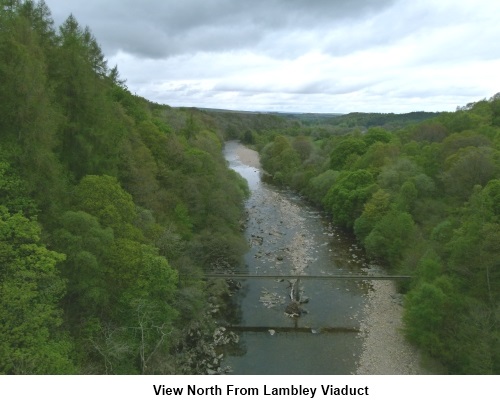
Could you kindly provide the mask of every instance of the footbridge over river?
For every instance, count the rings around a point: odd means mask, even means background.
[[[412,277],[408,275],[377,275],[355,274],[344,274],[346,273],[313,275],[303,274],[259,274],[237,273],[207,273],[203,275],[203,279],[262,279],[285,280],[294,280],[298,279],[303,280],[319,280],[323,279],[328,280],[334,279],[366,281],[371,280],[411,280]]]

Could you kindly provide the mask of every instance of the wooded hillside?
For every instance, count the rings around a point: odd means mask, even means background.
[[[207,285],[197,276],[214,267],[228,267],[238,262],[246,248],[239,226],[247,184],[228,168],[222,154],[223,137],[209,117],[193,110],[156,105],[131,94],[115,68],[110,68],[90,30],[79,25],[75,17],[70,17],[57,29],[44,2],[1,0],[0,7],[0,373],[17,374],[116,373],[205,373],[217,370],[218,365],[204,363],[213,348],[211,338],[219,314],[217,297],[224,294],[224,284]]]

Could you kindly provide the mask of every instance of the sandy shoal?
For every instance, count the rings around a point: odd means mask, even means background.
[[[236,153],[239,159],[242,163],[255,168],[259,169],[261,168],[259,156],[257,152],[242,145],[239,145],[236,151]]]

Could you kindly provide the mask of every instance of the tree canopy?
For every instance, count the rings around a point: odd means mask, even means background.
[[[201,351],[195,346],[216,329],[216,314],[210,306],[214,299],[210,284],[200,280],[199,275],[224,261],[228,267],[239,262],[246,247],[239,225],[247,189],[245,182],[227,167],[222,155],[223,133],[216,123],[199,110],[175,109],[155,104],[130,93],[116,67],[110,68],[90,28],[81,26],[72,14],[57,28],[45,2],[0,0],[0,195],[0,373],[23,374],[117,373],[121,374],[190,372],[183,363],[197,364]],[[198,327],[199,337],[186,344],[188,331]]]
[[[289,149],[298,135],[297,131],[283,130],[281,134],[267,132],[268,144],[261,149],[264,167],[275,181],[294,188],[330,213],[335,223],[353,231],[371,258],[386,265],[389,270],[413,276],[412,284],[401,285],[401,291],[406,293],[404,318],[405,332],[409,340],[443,364],[449,373],[466,374],[500,373],[500,300],[499,214],[500,136],[498,121],[498,95],[490,99],[472,103],[454,113],[435,115],[429,120],[401,125],[394,129],[370,126],[369,121],[363,121],[367,127],[360,129],[356,124],[364,117],[354,114],[329,120],[353,124],[349,129],[327,132],[309,131],[308,136],[313,149],[308,152],[309,159],[283,159],[283,151]],[[258,139],[263,137],[257,133],[253,137]]]

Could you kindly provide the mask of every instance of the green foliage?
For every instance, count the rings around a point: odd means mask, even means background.
[[[381,172],[378,178],[378,182],[382,188],[394,192],[398,192],[403,184],[408,180],[411,180],[420,174],[420,168],[410,160],[406,158],[400,158],[392,164],[386,166]]]
[[[71,343],[59,333],[58,329],[62,322],[61,312],[58,308],[58,303],[65,291],[65,285],[56,268],[57,264],[64,260],[65,256],[47,249],[40,241],[40,227],[36,222],[28,219],[20,213],[11,215],[5,207],[0,205],[0,316],[0,373],[15,374],[64,374],[76,372],[69,358]]]
[[[177,221],[176,221],[182,229],[181,233],[185,235],[186,238],[189,238],[191,236],[193,225],[187,208],[183,203],[178,203],[175,208],[175,213]]]
[[[411,138],[419,142],[440,142],[444,140],[449,133],[445,126],[439,123],[435,122],[424,122],[419,125],[415,127],[412,131]]]
[[[275,138],[274,141],[269,144],[262,150],[261,159],[262,168],[270,173],[273,173],[274,180],[279,184],[286,183],[292,177],[294,172],[300,165],[301,159],[296,149],[292,146],[287,138],[280,135]]]
[[[27,193],[25,184],[18,175],[14,174],[9,163],[0,161],[0,200],[10,212],[22,212],[25,216],[30,217],[34,216],[38,211],[38,210],[34,201],[26,196]]]
[[[122,189],[116,178],[105,175],[103,176],[89,175],[83,178],[75,189],[75,206],[80,209],[98,218],[101,224],[106,227],[110,227],[120,235],[126,233],[129,228],[125,225],[132,223],[136,215],[135,206],[131,195]]]
[[[385,259],[391,266],[396,266],[405,254],[405,249],[412,245],[413,239],[413,234],[415,229],[413,219],[409,213],[392,210],[382,217],[364,241],[367,253],[376,257]]]
[[[484,208],[487,214],[491,214],[491,220],[498,220],[500,216],[500,179],[496,179],[488,182],[482,193],[481,205],[483,204],[487,205]]]
[[[382,189],[378,189],[371,197],[364,206],[362,215],[357,218],[354,223],[354,230],[357,237],[363,241],[368,236],[375,226],[389,210],[390,206],[390,195]]]
[[[293,147],[299,156],[299,157],[302,163],[303,162],[309,158],[312,152],[313,148],[313,146],[311,142],[308,138],[303,135],[299,135],[293,139],[292,144]]]
[[[417,271],[420,279],[424,282],[431,283],[435,281],[443,274],[444,270],[444,266],[439,256],[433,251],[429,251],[423,256],[418,265]]]
[[[344,135],[349,132],[354,128],[363,130],[374,127],[390,130],[394,130],[408,126],[438,116],[438,113],[424,112],[414,112],[402,114],[367,113],[352,112],[347,114],[284,114],[290,121],[297,120],[303,125],[312,129],[312,132],[317,133],[321,138],[333,135]]]
[[[477,188],[470,200],[469,206],[464,211],[461,226],[457,228],[448,244],[450,265],[457,273],[471,296],[486,299],[493,309],[500,299],[500,254],[497,248],[500,241],[500,227],[497,214],[498,208],[491,203],[497,198],[498,180],[494,180],[484,189]]]
[[[330,157],[330,168],[334,170],[340,170],[344,169],[347,163],[354,160],[359,156],[364,154],[367,148],[366,143],[361,139],[349,137],[340,142],[332,151]]]
[[[45,2],[12,1],[0,12],[0,320],[0,373],[66,373],[169,373],[182,369],[175,366],[205,340],[194,329],[208,333],[216,324],[205,309],[210,301],[211,289],[197,278],[205,268],[229,268],[238,262],[246,248],[239,226],[248,189],[243,179],[228,169],[221,154],[223,138],[244,139],[261,151],[261,164],[277,183],[291,186],[325,208],[338,224],[353,230],[370,254],[415,276],[405,302],[405,329],[410,339],[444,364],[451,373],[500,373],[499,316],[500,271],[498,266],[500,187],[500,104],[498,95],[466,106],[455,113],[364,114],[354,113],[338,116],[253,114],[237,112],[178,109],[152,103],[129,92],[116,67],[110,70],[99,46],[89,29],[81,27],[72,15],[57,30]],[[196,358],[188,363],[196,368]]]
[[[384,143],[389,143],[394,138],[392,133],[382,128],[374,127],[369,129],[365,135],[363,136],[363,140],[366,146],[370,146],[377,142]]]
[[[442,178],[449,194],[458,196],[464,199],[468,198],[472,192],[475,185],[485,186],[489,180],[493,179],[498,172],[498,166],[495,161],[494,152],[491,148],[479,147],[467,147],[461,149],[456,153],[448,157],[446,161],[447,170],[443,173]]]
[[[399,146],[392,143],[388,144],[377,142],[369,147],[365,153],[357,158],[355,164],[353,165],[353,169],[366,169],[371,171],[375,175],[379,174],[382,168],[399,157],[400,153]]]
[[[66,254],[66,260],[61,266],[63,274],[68,281],[67,292],[65,299],[68,303],[66,315],[75,320],[75,324],[89,316],[106,310],[109,304],[110,290],[112,286],[107,285],[105,278],[106,271],[105,258],[114,241],[114,235],[111,228],[102,228],[97,218],[87,213],[81,211],[77,212],[69,211],[62,215],[60,222],[61,227],[53,232],[53,240],[58,250]]]
[[[452,306],[451,298],[446,291],[450,281],[444,278],[440,278],[437,282],[432,284],[424,282],[408,293],[405,304],[407,309],[404,315],[405,327],[406,334],[411,341],[417,344],[426,350],[432,355],[438,358],[445,358],[451,355],[450,350],[443,341],[442,336],[447,333],[446,328],[446,318],[452,316],[451,310]]]
[[[253,132],[250,130],[246,130],[243,136],[243,142],[250,145],[255,143],[255,140]]]
[[[337,181],[330,189],[322,202],[331,212],[335,221],[339,224],[346,227],[352,227],[356,218],[361,215],[365,202],[370,198],[376,187],[371,173],[365,170],[357,170],[353,172],[345,172],[341,173]]]
[[[439,121],[445,126],[448,131],[452,133],[456,133],[473,128],[475,123],[473,121],[472,117],[465,111],[458,111],[454,113],[444,113],[439,116]]]
[[[400,272],[413,275],[405,304],[405,331],[410,340],[445,366],[450,373],[475,374],[498,373],[500,365],[499,344],[500,273],[499,262],[500,231],[499,227],[500,185],[498,178],[500,168],[498,126],[499,98],[497,94],[491,99],[469,104],[455,113],[445,113],[423,122],[415,121],[408,127],[392,133],[387,130],[389,121],[399,119],[394,115],[361,114],[355,113],[324,119],[338,124],[335,129],[311,128],[320,121],[308,117],[302,121],[311,127],[310,133],[321,134],[321,141],[315,143],[309,158],[285,167],[278,158],[298,134],[288,130],[289,138],[275,136],[273,142],[262,148],[262,155],[266,170],[275,178],[303,193],[311,200],[322,205],[332,216],[335,223],[353,230],[368,254]],[[373,127],[380,118],[386,120],[384,129]]]
[[[214,118],[196,109],[176,109],[151,103],[129,92],[116,67],[110,69],[94,36],[71,15],[57,30],[45,2],[15,1],[0,13],[0,196],[2,206],[0,228],[0,283],[2,306],[0,334],[0,373],[128,373],[169,373],[182,350],[179,337],[199,319],[211,293],[199,279],[202,266],[213,267],[214,261],[236,264],[246,247],[239,226],[248,189],[243,179],[228,169],[222,155],[222,130]],[[277,125],[284,121],[266,115],[261,117],[262,127]],[[181,303],[180,289],[191,292],[187,301]],[[215,324],[211,316],[205,316],[205,325]]]
[[[326,195],[327,193],[337,180],[339,173],[332,170],[328,170],[324,172],[311,179],[307,187],[307,194],[311,200],[315,203],[320,204]]]
[[[414,205],[416,199],[418,195],[418,191],[416,187],[414,182],[410,181],[406,181],[401,187],[399,192],[397,204],[399,209],[402,211],[411,211]]]

